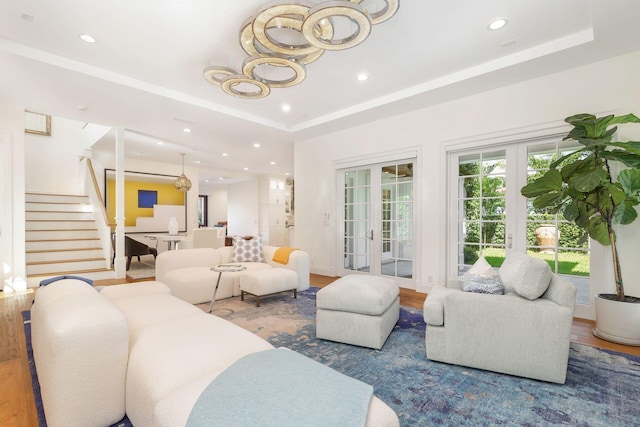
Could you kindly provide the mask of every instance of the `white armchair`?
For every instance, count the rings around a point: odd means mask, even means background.
[[[490,295],[437,286],[430,291],[424,305],[424,318],[427,324],[426,336],[427,359],[557,383],[565,383],[566,377],[572,321],[575,301],[576,286],[557,275],[540,271],[549,268],[545,262],[522,254],[513,254],[508,256],[500,270],[500,275],[505,287],[506,295]],[[536,298],[530,291],[536,286],[542,295]],[[523,297],[518,292],[528,295]]]

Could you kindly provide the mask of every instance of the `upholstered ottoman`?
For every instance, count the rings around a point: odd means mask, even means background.
[[[317,292],[316,307],[316,334],[318,338],[366,347],[381,349],[399,318],[399,287],[394,279],[364,275],[350,275],[339,279]]]
[[[274,294],[286,291],[293,291],[294,298],[297,298],[298,277],[296,272],[282,268],[273,268],[264,270],[248,271],[244,273],[240,276],[241,301],[244,301],[245,294],[256,296],[256,306],[260,307],[260,297]]]

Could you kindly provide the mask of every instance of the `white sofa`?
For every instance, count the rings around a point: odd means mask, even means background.
[[[51,427],[80,427],[107,426],[120,420],[126,414],[135,427],[184,427],[195,402],[209,383],[241,357],[273,348],[267,341],[219,317],[207,314],[196,307],[170,295],[169,289],[160,282],[144,282],[106,287],[100,292],[83,282],[71,279],[57,281],[38,290],[32,310],[32,342],[47,424]],[[400,426],[396,413],[374,395],[370,402],[366,426]],[[309,396],[309,406],[321,396]],[[238,419],[242,420],[242,411],[238,412]]]
[[[231,263],[233,247],[227,246],[215,249],[209,248],[186,249],[161,253],[156,260],[156,280],[166,284],[170,288],[173,295],[192,304],[196,304],[211,301],[214,289],[219,273],[210,270],[216,265]],[[296,272],[298,276],[298,291],[308,290],[309,286],[310,263],[308,254],[301,250],[295,250],[289,255],[288,264],[281,264],[273,261],[274,252],[279,248],[272,246],[263,246],[264,262],[249,262],[233,263],[244,265],[250,271],[273,268],[285,268]],[[224,272],[221,277],[220,285],[216,294],[216,299],[222,299],[241,295],[239,278],[244,272]]]
[[[465,292],[459,289],[436,286],[429,293],[424,304],[424,317],[426,324],[426,351],[427,359],[563,384],[566,378],[576,287],[565,279],[552,273],[544,261],[516,253],[508,256],[503,263],[499,273],[505,288],[505,295],[493,295],[482,293]]]

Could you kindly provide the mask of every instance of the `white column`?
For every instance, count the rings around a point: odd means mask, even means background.
[[[115,199],[116,247],[115,272],[115,277],[121,279],[126,277],[126,259],[124,251],[124,233],[125,229],[124,202],[125,204],[124,173],[125,168],[124,163],[124,129],[116,128],[115,171],[116,176],[115,195]]]

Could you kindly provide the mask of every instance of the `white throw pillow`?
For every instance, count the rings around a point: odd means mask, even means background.
[[[262,237],[254,237],[248,240],[238,236],[233,236],[233,251],[231,259],[231,262],[264,262],[263,248],[262,241]]]
[[[544,260],[531,257],[521,253],[512,253],[507,256],[500,269],[499,274],[506,289],[512,289],[521,296],[530,300],[537,299],[545,293],[550,283],[552,277],[552,273],[550,267]]]
[[[486,260],[482,255],[467,272],[463,276],[461,280],[462,284],[462,290],[468,292],[496,294],[504,294],[504,287],[500,278],[497,272]]]

